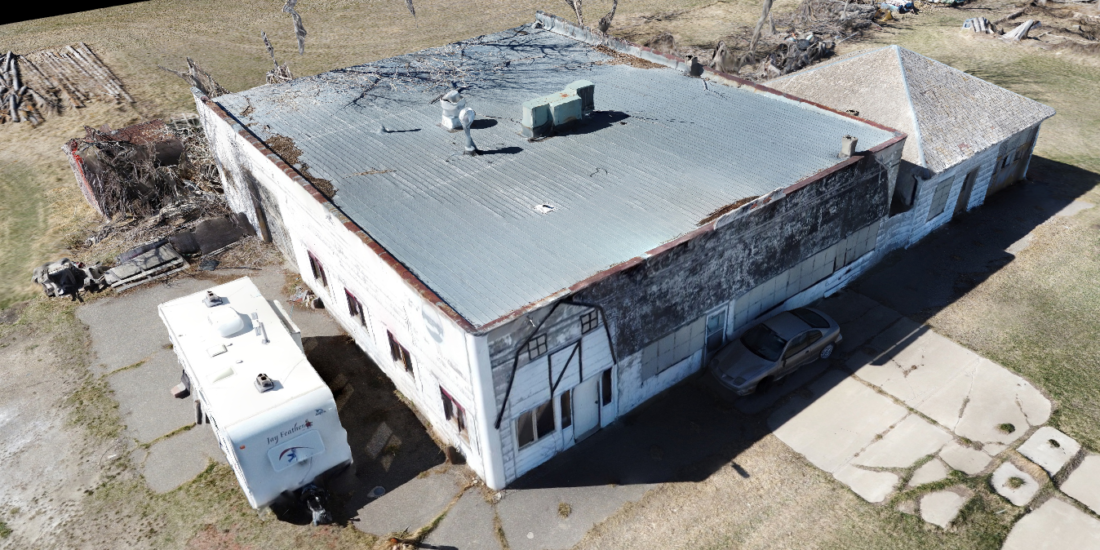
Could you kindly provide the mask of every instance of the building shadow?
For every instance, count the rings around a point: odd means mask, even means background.
[[[424,424],[414,411],[400,399],[393,383],[356,344],[349,336],[325,336],[302,339],[308,360],[333,392],[341,422],[346,431],[354,462],[352,466],[326,483],[331,501],[329,508],[337,522],[347,522],[346,510],[358,510],[370,500],[368,493],[377,485],[391,490],[407,482],[423,472],[443,463],[445,458],[443,452],[430,436]]]
[[[894,251],[852,284],[851,288],[918,322],[925,321],[1013,261],[1018,250],[1025,246],[1028,234],[1100,183],[1100,174],[1042,157],[1033,157],[1026,181],[1019,182],[989,197],[982,206],[960,215],[910,248]]]
[[[878,365],[884,363],[929,329],[921,325],[911,330],[885,330],[899,318],[885,317],[876,331],[845,333],[844,352],[837,352],[827,365],[822,361],[806,366],[769,390],[769,395],[752,397],[751,407],[716,392],[705,372],[694,375],[622,417],[619,421],[522,476],[509,488],[524,489],[703,481],[722,468],[731,468],[744,478],[755,474],[735,462],[738,455],[772,431],[767,420],[782,406],[787,419],[805,408],[843,378],[823,376],[826,370],[842,369],[848,357],[858,352],[870,354]],[[1100,183],[1100,174],[1036,156],[1028,173],[1029,181],[1019,182],[988,198],[984,205],[960,216],[907,250],[895,251],[848,287],[920,324],[1015,259],[1007,249]],[[849,320],[838,319],[843,327],[861,316],[856,310]],[[831,300],[845,300],[850,293],[840,293]],[[813,393],[806,386],[812,380],[816,385]]]

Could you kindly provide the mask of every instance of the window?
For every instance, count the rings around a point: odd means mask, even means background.
[[[392,359],[397,363],[403,365],[404,369],[411,375],[414,374],[413,365],[410,354],[402,345],[397,342],[392,333],[388,332],[388,336]]]
[[[517,439],[520,448],[527,446],[547,436],[555,431],[553,408],[553,401],[547,401],[535,408],[522,413],[516,420]]]
[[[953,178],[943,178],[937,185],[931,203],[928,216],[926,221],[930,221],[939,215],[944,212],[953,181]]]
[[[721,347],[724,342],[726,310],[724,309],[718,313],[709,315],[706,322],[706,348],[708,353],[715,351]]]
[[[445,417],[458,431],[461,436],[467,436],[466,426],[465,411],[450,394],[440,387]]]
[[[313,277],[322,284],[322,286],[328,287],[327,278],[321,263],[312,252],[307,252]]]
[[[571,426],[571,397],[572,389],[563,393],[560,397],[560,403],[561,425],[563,429]]]
[[[587,333],[599,326],[599,316],[597,310],[592,310],[582,315],[580,319],[581,321],[582,334]]]
[[[704,316],[687,325],[680,328],[643,348],[642,367],[642,378],[646,379],[662,372],[704,348],[706,329],[706,317]]]
[[[545,334],[534,337],[527,343],[527,349],[529,357],[532,360],[546,353],[548,349],[548,338]]]
[[[602,372],[601,386],[602,396],[602,405],[606,406],[610,404],[613,396],[612,389],[612,372],[610,368]]]
[[[353,318],[357,318],[362,326],[367,326],[366,316],[361,303],[358,300],[351,292],[345,289],[346,296],[348,305],[349,313]]]
[[[813,328],[829,328],[829,323],[824,318],[811,310],[803,308],[800,308],[792,310],[790,312]]]

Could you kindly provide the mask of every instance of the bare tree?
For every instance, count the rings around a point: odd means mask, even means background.
[[[286,0],[286,3],[282,9],[283,12],[290,14],[293,19],[295,32],[300,54],[304,54],[304,41],[307,34],[306,30],[304,28],[300,15],[296,12],[295,7],[298,0]]]
[[[584,26],[582,8],[582,0],[565,0],[566,4],[575,12],[578,21],[578,25]]]
[[[597,25],[598,30],[603,33],[607,33],[610,27],[617,8],[618,0],[613,0],[612,8],[610,12],[602,18],[599,21]]]
[[[756,46],[760,37],[764,24],[769,18],[773,0],[763,0],[762,14],[755,28],[750,42],[748,55],[754,55]]]

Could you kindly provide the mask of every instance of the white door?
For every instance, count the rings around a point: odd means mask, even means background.
[[[579,441],[594,432],[599,426],[599,400],[600,396],[599,387],[599,376],[594,376],[580,384],[573,390],[574,437],[575,441]]]

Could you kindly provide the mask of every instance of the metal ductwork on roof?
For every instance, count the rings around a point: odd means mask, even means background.
[[[521,126],[523,136],[530,138],[539,138],[551,135],[556,128],[565,128],[591,116],[594,109],[594,84],[584,79],[569,84],[564,90],[524,102],[522,106]]]

